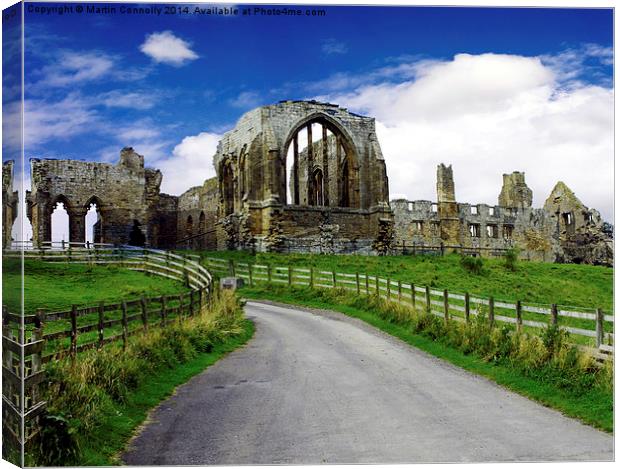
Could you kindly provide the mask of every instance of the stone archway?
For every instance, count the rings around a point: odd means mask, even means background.
[[[275,163],[279,166],[275,172],[280,199],[294,205],[317,205],[317,201],[313,179],[316,168],[320,168],[323,184],[321,205],[333,207],[347,207],[360,208],[360,179],[357,150],[353,141],[344,128],[336,121],[325,114],[315,113],[294,124],[287,136],[279,160]],[[300,149],[300,143],[306,146]],[[291,196],[287,197],[287,189]]]

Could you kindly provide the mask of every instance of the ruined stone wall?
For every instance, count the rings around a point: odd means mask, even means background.
[[[317,218],[329,212],[334,220],[333,236],[345,240],[348,232],[358,228],[367,239],[375,239],[379,231],[379,218],[391,219],[385,164],[376,136],[374,119],[357,115],[335,105],[310,101],[287,101],[248,112],[239,121],[233,130],[224,134],[214,159],[218,179],[219,203],[218,248],[232,248],[246,246],[250,241],[259,249],[282,245],[286,239],[289,244],[300,240],[300,235],[316,229]],[[307,132],[312,143],[312,124],[320,124],[322,131],[320,140],[305,148],[299,148],[298,132]],[[308,182],[310,174],[314,177],[316,171],[321,171],[324,182],[320,200]],[[295,148],[293,173],[287,171],[287,157],[290,145]],[[340,179],[348,181],[346,203],[338,183]],[[305,212],[291,209],[290,204],[299,207],[317,207],[315,211]],[[355,208],[355,212],[342,211],[341,208]],[[318,232],[314,235],[316,243],[320,243]],[[291,198],[286,196],[290,186]]]
[[[160,170],[144,168],[144,158],[129,148],[123,148],[118,164],[111,164],[72,160],[30,159],[31,169],[32,190],[28,195],[29,211],[33,228],[33,238],[34,242],[51,240],[51,216],[57,204],[63,203],[69,217],[69,241],[82,243],[85,239],[85,216],[92,202],[96,204],[101,218],[102,242],[127,244],[133,242],[157,245],[158,241],[154,236],[154,232],[161,232],[156,223],[159,200],[159,189],[162,177]]]
[[[212,178],[205,181],[203,185],[192,188],[182,194],[178,199],[177,228],[177,246],[193,249],[206,249],[213,250],[217,249],[216,226],[218,219],[218,187],[216,178]]]
[[[569,188],[562,182],[558,183],[542,208],[531,208],[532,192],[526,185],[524,173],[515,172],[504,176],[504,183],[498,200],[508,205],[497,205],[457,203],[455,199],[452,169],[443,165],[438,166],[437,179],[437,203],[426,201],[409,201],[402,199],[391,201],[391,207],[394,212],[395,246],[418,246],[418,251],[425,247],[444,247],[447,252],[451,250],[476,252],[484,256],[501,255],[507,248],[518,247],[523,259],[553,262],[573,262],[609,265],[613,263],[612,241],[604,232],[599,212],[584,206]]]
[[[2,223],[2,246],[5,247],[10,246],[12,239],[11,233],[13,225],[17,217],[18,203],[18,192],[13,190],[13,182],[14,160],[3,162],[2,173],[2,214],[3,218]]]

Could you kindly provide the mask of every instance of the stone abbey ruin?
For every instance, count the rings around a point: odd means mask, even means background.
[[[532,208],[532,191],[526,186],[524,173],[505,174],[497,205],[460,203],[456,200],[452,169],[441,164],[437,169],[437,201],[390,200],[386,167],[376,133],[374,119],[352,113],[336,105],[311,101],[284,101],[247,112],[220,141],[213,159],[217,176],[177,196],[160,193],[161,171],[144,167],[144,157],[130,148],[123,148],[116,164],[74,160],[30,159],[32,188],[26,194],[27,216],[33,226],[33,244],[51,240],[51,217],[56,205],[63,203],[69,218],[69,242],[85,242],[85,215],[90,206],[97,206],[97,222],[92,233],[94,242],[142,245],[161,248],[244,249],[257,251],[379,254],[410,252],[461,252],[473,255],[496,256],[517,245],[523,258],[556,262],[574,262],[609,265],[614,261],[611,226],[603,222],[597,210],[586,208],[564,183],[558,182],[542,208]],[[12,166],[10,162],[3,167],[4,244],[11,243],[10,229],[16,213],[17,196],[12,191]]]

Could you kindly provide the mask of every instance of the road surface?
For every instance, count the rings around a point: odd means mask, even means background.
[[[613,436],[589,427],[411,347],[357,320],[332,312],[321,312],[248,302],[245,313],[256,323],[256,335],[245,347],[230,354],[179,388],[175,394],[153,411],[147,423],[122,457],[126,464],[134,465],[375,463],[609,460],[613,458]]]

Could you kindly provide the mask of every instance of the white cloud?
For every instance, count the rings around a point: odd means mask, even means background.
[[[229,100],[229,104],[234,107],[242,109],[247,109],[256,107],[261,104],[261,99],[260,95],[256,92],[252,91],[244,91],[239,94],[236,98]]]
[[[147,36],[145,41],[140,47],[141,51],[159,63],[163,63],[175,66],[181,66],[190,61],[198,58],[197,54],[191,50],[191,44],[177,37],[171,31],[155,32]]]
[[[89,102],[77,93],[70,93],[64,99],[54,102],[30,99],[24,102],[24,145],[30,151],[35,147],[54,139],[66,139],[87,132],[95,132],[101,124],[96,113],[90,106]]]
[[[124,108],[140,110],[145,110],[150,109],[156,105],[160,97],[158,93],[138,91],[133,91],[127,92],[118,90],[114,90],[103,94],[98,97],[98,101],[101,101],[104,106],[115,108]]]
[[[540,207],[556,182],[563,179],[586,205],[600,210],[605,218],[611,219],[613,214],[613,89],[584,83],[567,88],[563,86],[564,76],[557,72],[558,62],[552,67],[539,58],[492,54],[473,55],[459,54],[449,61],[429,62],[415,67],[415,78],[397,83],[384,82],[372,85],[363,85],[348,93],[338,93],[317,97],[377,118],[377,132],[386,162],[391,194],[406,194],[409,199],[435,199],[435,176],[437,163],[453,164],[457,199],[464,202],[496,204],[502,181],[502,174],[516,170],[526,171],[526,181],[534,193],[534,206]],[[567,71],[571,68],[564,63],[563,70]]]
[[[110,56],[106,54],[97,52],[77,52],[67,51],[60,54],[53,64],[44,67],[40,72],[43,77],[40,83],[49,86],[58,87],[62,87],[100,79],[113,71],[115,64],[115,60]]]
[[[340,55],[348,53],[348,48],[346,44],[342,42],[336,40],[336,39],[331,38],[326,40],[322,42],[322,50],[325,55]]]
[[[201,185],[207,179],[216,175],[212,159],[216,152],[221,135],[207,132],[203,132],[197,135],[185,137],[180,143],[175,146],[172,152],[172,157],[155,162],[156,167],[163,172],[162,192],[179,195],[191,187]]]

